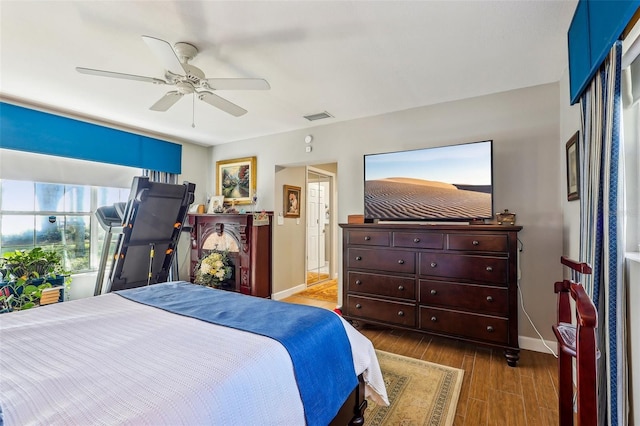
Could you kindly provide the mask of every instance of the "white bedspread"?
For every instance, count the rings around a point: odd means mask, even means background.
[[[288,353],[280,344],[269,338],[215,325],[132,302],[115,294],[101,296],[46,306],[31,310],[0,315],[0,423],[6,426],[34,424],[54,425],[125,424],[148,425],[202,424],[217,425],[304,425],[304,414]],[[372,343],[343,320],[352,348],[355,372],[365,377],[367,395],[379,404],[388,404],[385,387]]]

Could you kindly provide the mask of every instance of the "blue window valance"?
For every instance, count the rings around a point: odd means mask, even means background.
[[[640,6],[640,0],[580,0],[576,8],[568,33],[569,74],[570,78],[570,90],[571,104],[578,102],[580,97],[607,56],[615,41],[618,40],[636,11]]]
[[[14,105],[0,102],[0,148],[9,149],[127,166],[178,174],[181,174],[181,145],[77,120]]]

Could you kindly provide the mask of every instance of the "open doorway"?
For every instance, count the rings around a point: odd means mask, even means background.
[[[307,170],[306,189],[306,209],[307,215],[306,226],[306,248],[307,252],[306,261],[306,282],[307,286],[327,281],[335,276],[333,261],[334,253],[334,198],[333,194],[335,174],[326,170],[309,166]]]

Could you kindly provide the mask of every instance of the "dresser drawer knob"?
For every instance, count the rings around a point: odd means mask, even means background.
[[[403,285],[399,285],[398,288],[398,290],[402,291],[403,289],[404,291],[404,286]]]
[[[363,259],[362,258],[361,256],[357,256],[356,255],[355,260],[359,261]]]
[[[493,302],[493,297],[491,296],[487,296],[486,298],[487,302]]]
[[[398,311],[398,314],[397,315],[401,317],[404,316],[404,312],[402,311]]]
[[[405,262],[405,261],[401,259],[396,263],[403,265],[402,264],[406,263]]]
[[[486,269],[486,271],[491,272],[493,271],[493,268],[491,266],[487,266]]]
[[[362,307],[362,305],[358,303],[355,305],[356,310],[357,309],[361,309]]]
[[[371,239],[371,237],[369,236],[365,236],[364,239],[366,241],[370,241]]]
[[[473,240],[472,243],[472,245],[477,246],[479,245],[479,241],[475,240]]]
[[[430,292],[431,295],[436,295],[437,293],[438,292],[434,289],[433,288]]]
[[[431,262],[430,265],[433,269],[434,268],[437,266],[437,263],[435,262]]]
[[[487,332],[492,333],[494,330],[493,326],[487,326]]]
[[[355,281],[356,286],[357,285],[361,285],[362,283],[362,281],[358,279]]]
[[[432,316],[431,319],[432,322],[437,322],[437,320],[436,316]]]
[[[414,238],[413,242],[415,243],[419,243],[420,242],[420,238]]]

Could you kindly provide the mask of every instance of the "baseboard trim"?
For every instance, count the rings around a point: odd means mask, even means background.
[[[281,300],[294,295],[302,291],[306,290],[307,287],[305,283],[303,283],[296,286],[280,292],[274,293],[272,294],[271,298],[274,300]]]
[[[529,350],[543,353],[552,354],[547,347],[546,348],[541,339],[519,336],[519,343],[520,349]],[[545,340],[544,343],[552,349],[557,354],[557,342]]]

